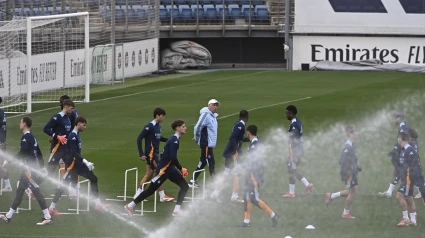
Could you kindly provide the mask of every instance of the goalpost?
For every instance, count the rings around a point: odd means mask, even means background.
[[[124,83],[125,79],[124,54],[124,44],[120,43],[113,44],[99,45],[95,46],[92,51],[91,76],[93,84],[114,84],[115,82],[119,82]]]
[[[3,100],[0,106],[6,113],[31,113],[33,104],[38,103],[53,103],[57,105],[60,97],[65,94],[71,97],[74,102],[90,102],[90,67],[89,36],[89,16],[88,12],[31,17],[14,17],[12,21],[0,22],[0,95]]]

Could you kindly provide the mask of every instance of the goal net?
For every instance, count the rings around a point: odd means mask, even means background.
[[[121,62],[124,58],[124,46],[121,42],[120,44],[116,44],[98,45],[93,48],[92,52],[92,56],[91,71],[92,77],[91,82],[94,84],[113,84],[116,82],[124,82],[125,78],[124,68],[124,64]]]
[[[24,18],[15,16],[12,21],[0,22],[0,95],[3,101],[0,105],[6,113],[30,113],[34,103],[53,103],[57,105],[60,97],[66,94],[75,102],[89,102],[89,79],[90,73],[86,73],[89,68],[89,21],[87,12],[76,13],[33,17]]]

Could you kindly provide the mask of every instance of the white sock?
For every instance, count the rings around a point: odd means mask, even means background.
[[[7,211],[6,217],[10,219],[10,217],[11,219],[13,215],[15,211],[15,209],[14,211],[11,207],[8,213]]]
[[[50,220],[51,218],[51,216],[48,210],[49,209],[44,209],[43,211],[44,217],[45,219]]]
[[[340,192],[335,192],[337,193],[332,193],[331,195],[331,199],[334,199],[340,197]]]
[[[143,190],[140,188],[138,188],[136,194],[140,194]]]
[[[248,219],[244,219],[244,223],[249,224],[250,222],[250,220]]]
[[[77,190],[73,188],[69,187],[68,191],[69,189],[69,195],[72,196],[77,196]]]
[[[416,212],[412,213],[410,213],[410,220],[414,223],[416,223]]]
[[[403,218],[408,219],[409,219],[408,215],[408,211],[406,210],[407,211],[402,211],[403,217]]]
[[[216,189],[215,189],[212,194],[212,196],[218,197],[219,195],[219,191]]]
[[[349,214],[349,210],[344,209],[343,215],[344,214],[345,215]]]
[[[160,198],[162,198],[166,195],[165,194],[164,190],[160,191],[159,192]]]
[[[289,192],[289,193],[294,194],[295,194],[295,184],[289,184],[290,191]]]
[[[56,203],[52,202],[49,208],[51,210],[55,209],[56,205]]]
[[[302,178],[301,181],[306,187],[310,184],[309,183],[305,178]]]
[[[6,179],[4,181],[6,189],[7,188],[11,188],[10,179]]]
[[[271,217],[272,218],[276,215],[274,214],[276,213],[272,212]]]
[[[391,196],[394,189],[395,185],[394,184],[390,184],[390,185],[387,192],[388,192]]]
[[[238,193],[237,192],[233,192],[232,194],[232,198],[238,198]]]
[[[101,204],[101,202],[99,198],[96,198],[94,201],[96,206],[100,206]]]
[[[129,203],[128,206],[128,207],[133,209],[136,205],[133,201]]]
[[[179,212],[180,210],[181,205],[176,205],[173,212]]]

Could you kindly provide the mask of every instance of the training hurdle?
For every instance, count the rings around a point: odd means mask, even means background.
[[[124,192],[123,196],[116,196],[119,198],[123,198],[121,199],[107,199],[105,200],[112,201],[126,201],[128,197],[129,198],[133,198],[133,196],[127,196],[127,191],[128,177],[128,173],[132,171],[135,171],[135,176],[136,174],[135,181],[135,193],[136,193],[139,186],[138,176],[138,169],[136,166],[135,168],[127,169],[125,172]]]
[[[144,201],[141,202],[141,210],[135,210],[135,212],[140,212],[141,214],[139,215],[143,216],[144,214],[144,212],[156,212],[157,210],[157,191],[155,191],[154,195],[153,193],[154,199],[154,206],[153,210],[144,210]],[[147,185],[151,183],[152,182],[145,182],[147,183],[143,183],[143,191],[146,184]]]
[[[84,183],[87,183],[87,198],[86,196],[87,204],[86,209],[80,209],[80,187],[82,186],[78,186],[77,191],[77,208],[75,209],[68,209],[68,211],[76,211],[72,213],[62,213],[60,214],[67,215],[77,215],[81,212],[79,211],[90,211],[90,195],[91,185],[90,180],[86,179],[86,180],[79,182],[78,185],[80,185]]]
[[[19,210],[25,210],[23,211],[27,210],[31,210],[32,206],[31,205],[31,197],[32,196],[28,195],[28,208],[20,208],[18,207],[15,213],[19,213]],[[17,189],[19,186],[19,180],[17,183]]]
[[[61,171],[63,171],[66,169],[64,168],[60,168],[58,171],[58,182],[61,183],[63,179],[61,175]],[[44,198],[47,200],[52,200],[55,195],[53,194],[51,194],[49,198]],[[69,195],[62,194],[61,197],[66,197]],[[59,185],[57,185],[57,188],[59,188]]]
[[[206,179],[205,169],[200,169],[202,170],[197,170],[193,172],[192,180],[194,181],[195,179],[195,173],[199,172],[203,172],[203,178],[202,193],[202,197],[199,197],[195,198],[195,188],[193,185],[192,188],[191,197],[185,197],[185,199],[190,199],[190,201],[183,201],[186,202],[192,202],[196,199],[202,200],[200,199],[205,199],[205,195]]]
[[[3,179],[0,179],[0,184],[1,182],[0,189],[0,195],[2,195],[3,191],[2,193],[3,187],[3,181],[4,183]]]

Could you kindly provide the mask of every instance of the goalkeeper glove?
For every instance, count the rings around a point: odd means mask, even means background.
[[[362,167],[358,166],[357,165],[357,170],[358,172],[362,172]]]
[[[86,165],[89,170],[90,171],[94,170],[94,164],[90,162],[85,159],[83,159],[83,163]]]
[[[184,178],[188,176],[188,173],[186,168],[182,168],[181,172],[183,177],[184,177]]]
[[[58,142],[59,140],[61,144],[66,144],[67,142],[66,135],[63,136],[54,134],[53,135],[52,137],[58,140]]]

